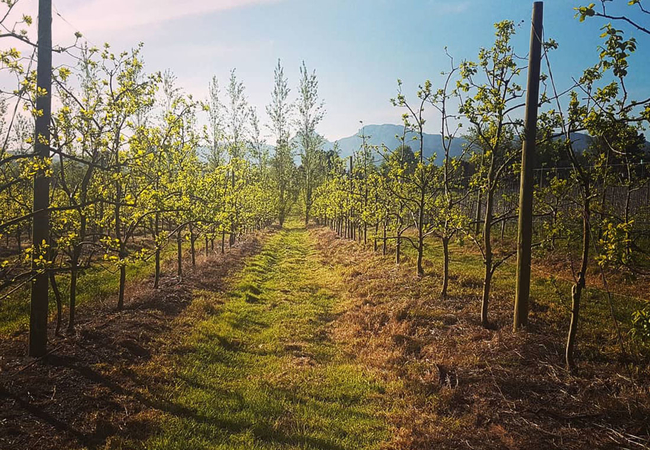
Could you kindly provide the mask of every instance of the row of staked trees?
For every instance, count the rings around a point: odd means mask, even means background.
[[[315,130],[325,114],[315,73],[302,64],[296,98],[290,98],[291,91],[279,60],[270,102],[266,109],[270,124],[262,126],[257,110],[248,103],[245,87],[233,69],[223,89],[216,77],[209,83],[207,100],[199,101],[184,92],[171,72],[146,72],[140,47],[116,54],[107,43],[101,49],[83,44],[79,33],[74,44],[65,48],[32,44],[28,30],[33,18],[24,15],[10,25],[17,1],[2,0],[3,41],[16,46],[0,51],[1,74],[15,83],[13,89],[2,89],[0,104],[0,238],[4,241],[0,272],[0,294],[4,302],[23,302],[32,284],[32,320],[35,303],[48,305],[48,297],[55,299],[58,308],[56,332],[61,331],[63,308],[67,305],[67,332],[74,332],[79,289],[89,271],[110,271],[120,280],[116,308],[124,308],[127,271],[135,265],[150,260],[154,270],[153,286],[159,288],[165,259],[175,260],[177,279],[184,277],[184,254],[188,251],[193,266],[200,252],[225,252],[243,234],[267,227],[278,219],[282,225],[295,203],[302,202],[308,222],[313,194],[323,171],[322,137]],[[30,353],[36,357],[45,353],[47,327],[39,328],[32,322]],[[46,43],[51,13],[51,1],[40,0],[39,44]],[[45,122],[45,130],[34,132],[34,121]],[[52,51],[64,63],[51,67]],[[275,138],[274,147],[265,143],[269,132]],[[37,231],[46,233],[40,240]]]
[[[522,118],[525,90],[519,83],[526,70],[526,61],[518,56],[512,41],[517,28],[511,20],[496,23],[494,45],[480,50],[477,59],[456,64],[450,56],[450,69],[443,74],[436,89],[430,80],[420,86],[414,98],[407,98],[398,80],[398,92],[392,103],[403,112],[404,133],[400,137],[401,145],[394,149],[370,146],[362,127],[360,150],[346,161],[340,159],[318,190],[313,209],[317,218],[347,238],[373,241],[375,252],[393,247],[399,264],[405,245],[414,251],[416,275],[424,275],[423,255],[434,239],[442,250],[441,298],[448,297],[449,282],[450,243],[468,241],[474,244],[484,263],[480,316],[483,326],[489,327],[489,309],[493,277],[501,265],[517,254],[516,242],[505,233],[508,224],[517,224],[521,147],[526,135]],[[562,251],[571,258],[574,278],[571,294],[571,318],[566,347],[566,365],[573,368],[577,326],[589,265],[599,267],[605,284],[607,268],[621,269],[633,275],[647,272],[649,178],[643,162],[648,153],[643,131],[650,118],[649,99],[633,99],[626,87],[629,60],[637,45],[634,38],[626,38],[624,32],[609,24],[604,27],[598,63],[586,69],[580,80],[572,80],[561,92],[551,67],[551,54],[558,46],[551,38],[543,42],[540,104],[541,109],[537,123],[534,247]],[[442,155],[424,155],[424,125],[433,110],[438,121],[434,128],[441,136]],[[607,16],[604,2],[601,13],[594,5],[577,9],[578,18]],[[637,311],[636,327],[647,332],[650,328],[648,311]],[[575,148],[578,132],[589,134],[591,144],[584,150]],[[461,153],[452,151],[454,140],[463,137],[465,144]],[[630,2],[632,8],[641,2]]]
[[[283,224],[296,203],[303,208],[305,224],[314,218],[335,228],[340,235],[373,243],[376,251],[394,248],[396,261],[401,262],[406,247],[414,251],[416,275],[423,276],[425,251],[435,239],[443,254],[441,296],[448,297],[453,241],[472,241],[484,263],[481,322],[488,327],[493,275],[516,253],[505,232],[517,217],[516,189],[525,130],[521,114],[525,90],[520,84],[526,65],[511,44],[517,27],[510,20],[496,24],[494,45],[480,50],[476,61],[451,62],[437,87],[427,80],[413,98],[404,94],[401,81],[392,104],[402,112],[404,129],[398,149],[372,147],[362,127],[362,146],[352,159],[342,160],[337,150],[323,151],[324,140],[317,130],[325,115],[316,75],[303,64],[294,94],[280,62],[276,65],[266,126],[248,102],[244,85],[233,69],[225,86],[212,79],[205,102],[184,93],[171,73],[147,73],[138,47],[123,53],[79,44],[81,35],[71,47],[52,47],[45,20],[39,21],[39,46],[30,41],[28,29],[33,19],[25,15],[14,21],[15,0],[2,0],[2,40],[10,45],[0,51],[0,74],[15,85],[0,94],[0,234],[4,244],[0,274],[0,290],[3,300],[20,298],[32,284],[32,307],[52,293],[58,301],[60,320],[64,303],[68,304],[68,330],[74,331],[77,289],[88,269],[114,271],[119,279],[118,308],[123,308],[127,270],[141,261],[153,259],[155,287],[159,286],[165,251],[176,252],[176,275],[182,279],[184,246],[195,264],[198,247],[223,252],[243,234],[278,221]],[[590,263],[640,274],[647,265],[647,210],[639,206],[638,196],[648,188],[646,145],[642,132],[650,117],[649,100],[632,98],[626,86],[629,59],[638,44],[613,25],[604,26],[598,63],[564,87],[553,75],[549,54],[558,46],[552,39],[544,41],[541,107],[537,128],[538,168],[535,208],[535,245],[550,249],[562,247],[575,261],[570,326],[567,342],[566,365],[572,366],[580,307]],[[424,152],[424,135],[431,110],[437,112],[443,162]],[[580,20],[596,16],[612,19],[603,1],[601,10],[593,4],[577,10]],[[585,152],[574,149],[576,132],[588,133],[593,141]],[[640,326],[650,330],[650,312],[638,313]],[[67,63],[52,67],[49,58],[54,50]],[[454,141],[462,137],[466,143],[461,154],[454,152]],[[51,11],[51,0],[40,0],[41,13]],[[641,33],[649,33],[642,23],[626,20]],[[30,353],[45,354],[45,340]],[[630,7],[648,14],[637,0]],[[46,329],[34,327],[42,339]]]

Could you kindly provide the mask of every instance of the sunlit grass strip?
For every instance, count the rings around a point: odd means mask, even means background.
[[[353,360],[341,354],[325,329],[339,300],[328,287],[335,275],[324,267],[313,250],[306,229],[288,228],[273,236],[259,255],[251,259],[234,282],[234,288],[226,295],[201,293],[205,300],[221,305],[217,308],[205,308],[212,314],[195,323],[191,334],[182,343],[185,352],[174,360],[168,401],[174,405],[174,410],[165,414],[161,431],[144,444],[147,449],[377,449],[390,435],[382,409],[381,397],[385,392],[384,386]]]

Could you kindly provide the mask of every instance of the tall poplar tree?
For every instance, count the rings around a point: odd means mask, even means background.
[[[300,78],[297,104],[298,116],[296,121],[297,129],[297,135],[301,148],[302,177],[305,212],[305,224],[308,224],[313,200],[313,194],[317,184],[316,180],[321,160],[319,151],[323,143],[323,138],[317,133],[316,128],[323,118],[325,113],[324,104],[318,97],[318,82],[315,71],[310,73],[303,61],[300,71]]]
[[[279,59],[274,72],[274,87],[271,97],[271,103],[266,106],[266,111],[271,121],[269,128],[276,138],[275,151],[272,161],[273,175],[278,187],[278,218],[281,226],[283,225],[290,205],[290,190],[294,168],[293,155],[290,142],[290,130],[292,107],[288,99],[290,92],[287,79],[284,75],[284,70]]]

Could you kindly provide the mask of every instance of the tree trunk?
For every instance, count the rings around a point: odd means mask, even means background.
[[[182,280],[182,274],[183,276],[182,267],[182,228],[179,228],[177,232],[177,238],[176,236],[177,244],[177,276],[179,280]]]
[[[58,287],[56,280],[55,273],[51,272],[49,275],[49,279],[53,290],[56,303],[57,311],[57,315],[55,333],[56,336],[60,336],[60,331],[62,323],[62,303],[61,294]]]
[[[379,226],[379,222],[377,222],[375,226],[374,239],[374,252],[377,252],[378,250],[378,244]]]
[[[123,263],[120,267],[119,293],[118,303],[117,307],[118,311],[122,311],[124,307],[125,286],[126,280],[126,267]]]
[[[481,310],[481,323],[484,328],[488,328],[489,324],[488,316],[489,300],[491,285],[492,276],[491,265],[486,264],[485,270],[482,299]]]
[[[311,184],[310,176],[308,174],[307,178],[306,195],[305,201],[306,199],[305,206],[305,227],[307,227],[309,223],[310,217],[311,201],[312,197]]]
[[[78,260],[75,254],[71,263],[70,293],[69,294],[69,318],[67,330],[67,333],[71,334],[74,333],[75,321],[76,300],[76,296],[78,275]]]
[[[284,189],[281,184],[280,190],[279,201],[279,208],[278,215],[280,228],[282,228],[284,224],[285,220],[285,211],[286,207],[285,202],[285,194]]]
[[[423,277],[424,275],[423,262],[423,258],[424,246],[423,239],[421,236],[419,239],[419,244],[417,250],[417,265],[416,263],[417,271],[417,276],[419,277]]]
[[[154,224],[154,239],[156,240],[155,245],[155,264],[154,285],[154,289],[157,289],[159,286],[160,275],[161,265],[160,256],[161,258],[160,243],[158,241],[160,233],[160,214],[156,213]]]
[[[630,216],[632,189],[632,183],[631,170],[628,162],[627,169],[628,177],[627,181],[626,192],[626,196],[624,214],[624,220],[626,224],[630,224]],[[632,242],[629,230],[630,229],[626,228],[625,237],[625,250],[626,258],[630,257],[632,252],[631,245]]]
[[[193,225],[191,224],[189,225],[190,237],[191,261],[193,267],[197,266],[196,265],[196,257],[195,242],[196,238],[194,232]]]
[[[493,258],[491,240],[492,218],[493,198],[494,190],[490,179],[486,198],[484,227],[483,231],[485,258],[484,262],[485,268],[483,292],[481,310],[481,322],[482,326],[487,328],[489,324],[488,319],[488,312],[489,300],[493,270],[492,266],[493,262]]]
[[[447,294],[449,278],[449,237],[442,237],[443,253],[443,277],[441,293],[441,297],[446,300]]]
[[[475,233],[477,236],[480,232],[480,228],[482,211],[481,212],[482,206],[482,191],[480,190],[478,191],[477,204],[475,220]]]
[[[125,282],[126,278],[125,274],[126,270],[125,264],[126,252],[126,246],[124,241],[122,238],[121,213],[120,203],[122,200],[122,185],[119,179],[116,182],[116,199],[117,199],[115,207],[115,232],[116,238],[119,242],[119,251],[120,273],[119,291],[117,309],[119,311],[123,310],[124,302]],[[116,149],[116,162],[118,167],[117,172],[121,174],[121,168],[119,160],[119,153]]]
[[[401,258],[401,233],[398,233],[396,241],[396,259],[395,257],[396,264],[400,264]]]
[[[565,360],[567,368],[570,371],[574,369],[574,355],[581,301],[581,296],[586,284],[586,274],[588,263],[590,239],[590,206],[589,191],[586,190],[584,207],[583,212],[583,234],[582,245],[581,266],[578,275],[577,282],[572,286],[571,307],[571,317],[565,352]]]

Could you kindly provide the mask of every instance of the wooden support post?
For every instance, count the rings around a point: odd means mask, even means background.
[[[527,326],[528,320],[531,268],[531,260],[533,201],[535,151],[537,128],[541,57],[543,26],[543,4],[540,0],[533,4],[528,77],[527,84],[525,120],[525,138],[522,149],[522,156],[518,230],[518,246],[516,280],[516,291],[513,327],[515,331]]]
[[[29,342],[29,355],[35,357],[44,356],[47,352],[47,333],[49,290],[48,273],[43,270],[42,264],[37,263],[38,257],[42,254],[48,261],[51,254],[49,247],[50,238],[49,233],[49,197],[50,181],[44,168],[35,176],[34,183],[33,212],[34,210],[32,240],[34,252],[32,254],[32,270],[37,272],[33,279],[31,290]],[[36,108],[39,112],[36,118],[35,129],[35,152],[38,158],[44,161],[49,161],[50,153],[50,137],[52,66],[52,0],[39,0],[37,85],[40,95],[37,94]]]

